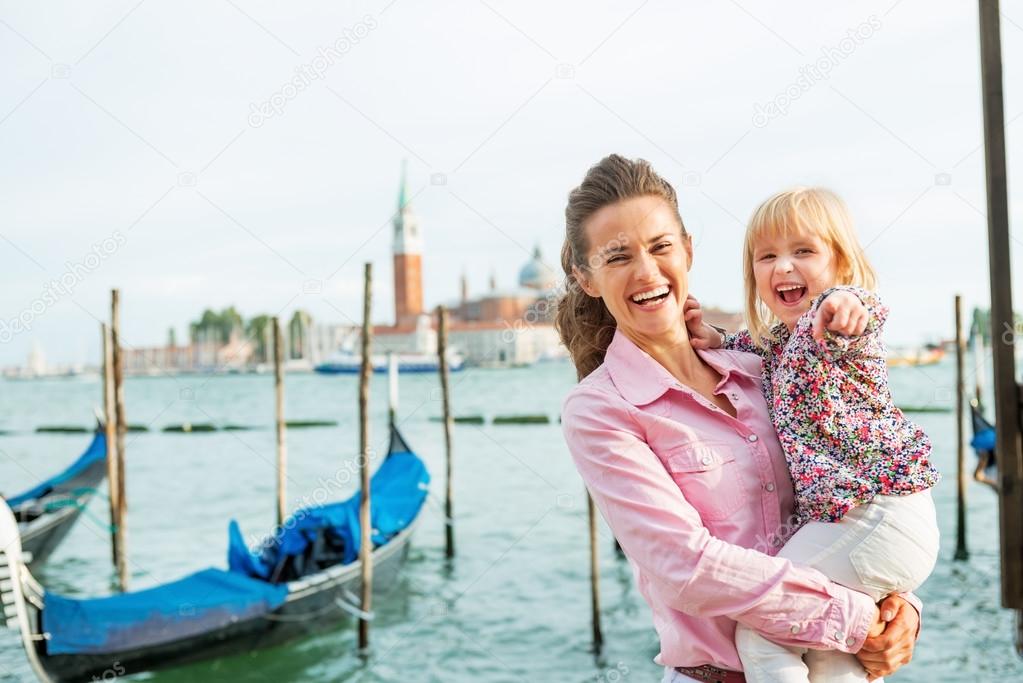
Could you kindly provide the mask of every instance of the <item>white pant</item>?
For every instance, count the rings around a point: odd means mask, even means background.
[[[777,555],[796,563],[814,567],[839,584],[866,593],[876,602],[893,593],[909,592],[917,588],[931,572],[937,559],[939,536],[934,505],[929,490],[905,496],[878,496],[869,504],[852,509],[837,523],[809,522],[795,533]],[[853,655],[836,651],[788,647],[774,643],[740,623],[736,631],[736,644],[748,683],[860,683],[867,680],[867,675]]]

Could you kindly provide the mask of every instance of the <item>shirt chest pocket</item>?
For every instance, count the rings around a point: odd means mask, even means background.
[[[665,462],[668,471],[687,499],[705,520],[721,520],[731,515],[745,503],[747,497],[740,469],[731,446],[724,443],[701,442],[677,447],[667,452]]]

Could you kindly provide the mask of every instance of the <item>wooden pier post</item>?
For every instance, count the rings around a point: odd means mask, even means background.
[[[287,458],[284,384],[284,358],[282,337],[279,318],[274,315],[272,322],[273,330],[272,334],[274,353],[276,428],[276,483],[277,487],[276,504],[276,517],[278,530],[282,527],[285,519],[286,509],[286,480]]]
[[[957,538],[954,559],[961,562],[969,559],[966,536],[966,501],[967,471],[965,441],[964,416],[966,408],[965,393],[965,375],[964,366],[966,347],[963,331],[962,308],[962,296],[955,295],[956,387],[956,424],[957,446]]]
[[[105,323],[101,323],[101,328],[103,359],[103,381],[104,433],[106,444],[106,461],[109,495],[110,528],[111,536],[112,562],[118,577],[119,588],[122,592],[127,589],[123,579],[122,567],[126,566],[123,558],[121,536],[123,528],[119,496],[117,441],[117,433],[112,341],[110,329]]]
[[[983,414],[984,406],[983,396],[986,371],[985,352],[985,345],[983,333],[978,316],[978,309],[974,307],[973,316],[971,323],[972,355],[974,363],[974,398],[977,407]]]
[[[120,589],[125,592],[128,586],[126,514],[127,510],[125,464],[125,438],[127,427],[125,412],[124,377],[124,363],[120,339],[120,298],[118,289],[112,289],[111,294],[111,364],[112,368],[115,427],[117,483],[117,555],[115,561]]]
[[[594,503],[587,490],[587,501],[590,547],[591,598],[592,618],[592,630],[594,651],[599,654],[602,650],[603,640],[601,624],[599,584],[599,565],[597,517]]]
[[[369,435],[369,403],[370,381],[373,370],[371,313],[372,263],[366,263],[364,274],[364,297],[362,339],[362,358],[359,389],[360,453],[361,496],[359,514],[361,536],[360,547],[361,575],[361,609],[364,614],[359,621],[359,650],[364,651],[369,647],[369,621],[366,617],[370,612],[372,604],[372,540]]]
[[[452,490],[452,443],[453,421],[450,408],[449,383],[449,373],[447,361],[448,311],[442,306],[437,306],[436,311],[438,318],[438,346],[439,368],[442,396],[442,407],[445,441],[446,465],[445,502],[445,523],[446,557],[450,559],[454,557],[453,513]]]
[[[988,230],[988,241],[994,386],[996,430],[996,458],[998,463],[1000,491],[999,503],[1002,597],[1003,607],[1019,610],[1017,617],[1016,649],[1023,654],[1023,587],[1023,443],[1021,439],[1020,390],[1016,380],[1014,349],[1016,333],[1013,314],[1003,92],[999,1],[995,0],[979,0],[979,16]]]
[[[392,351],[388,355],[388,372],[389,394],[389,427],[393,429],[396,424],[396,416],[398,405],[398,378],[399,372],[397,356]]]

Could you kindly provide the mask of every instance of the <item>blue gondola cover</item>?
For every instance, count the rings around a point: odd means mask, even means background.
[[[98,461],[106,458],[106,440],[103,432],[96,432],[92,442],[85,452],[78,459],[62,472],[44,481],[32,488],[20,494],[7,499],[8,506],[14,508],[28,501],[36,499],[46,495],[65,482],[71,479]]]
[[[991,451],[995,450],[996,436],[995,428],[988,428],[976,434],[971,440],[970,445],[977,451]]]
[[[268,579],[282,557],[300,555],[322,530],[330,529],[333,535],[344,542],[343,564],[357,560],[361,540],[358,510],[361,499],[361,491],[344,502],[299,509],[287,519],[278,533],[266,541],[259,553],[254,554],[247,548],[237,523],[232,519],[229,528],[229,543],[228,560],[231,570],[255,578]],[[388,455],[371,479],[373,539],[374,547],[379,547],[408,526],[417,516],[427,494],[430,477],[423,462],[412,452],[393,452]]]
[[[140,591],[96,599],[74,599],[46,593],[42,627],[50,635],[46,646],[48,654],[102,654],[152,646],[219,629],[235,621],[268,613],[282,605],[287,595],[286,586],[276,586],[232,572],[211,568],[193,574],[175,582]]]

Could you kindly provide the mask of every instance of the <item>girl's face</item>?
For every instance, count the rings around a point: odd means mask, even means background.
[[[623,333],[641,346],[646,342],[675,343],[686,334],[682,318],[682,307],[688,292],[688,270],[692,261],[692,242],[682,235],[678,220],[669,205],[658,196],[642,196],[621,201],[605,207],[594,213],[585,226],[589,247],[587,271],[574,270],[578,282],[589,295],[601,298]]]
[[[807,232],[796,232],[787,235],[763,236],[754,242],[753,257],[753,271],[758,296],[778,319],[791,331],[802,314],[808,310],[812,301],[823,292],[836,284],[835,258],[832,249],[817,235]]]

